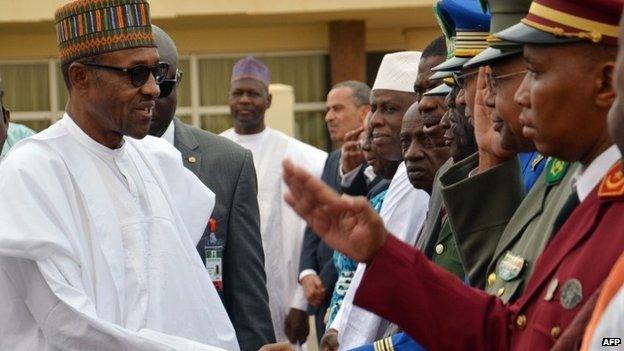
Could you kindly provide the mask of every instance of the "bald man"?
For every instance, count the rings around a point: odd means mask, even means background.
[[[261,346],[276,341],[269,308],[264,267],[264,256],[260,232],[256,177],[251,152],[224,138],[183,123],[175,115],[177,104],[177,87],[183,74],[178,68],[178,52],[173,40],[160,28],[153,26],[154,37],[162,61],[169,63],[171,67],[167,79],[160,84],[161,93],[155,104],[149,133],[154,136],[161,137],[173,144],[182,154],[184,166],[190,170],[216,194],[216,204],[212,215],[215,246],[211,244],[211,229],[208,225],[196,248],[207,267],[216,261],[205,256],[222,249],[221,258],[222,276],[212,274],[212,278],[235,329],[241,350],[258,350]]]

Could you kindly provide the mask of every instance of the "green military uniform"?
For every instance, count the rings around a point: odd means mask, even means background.
[[[473,287],[484,288],[486,281],[486,270],[491,260],[498,243],[498,239],[524,197],[524,187],[521,177],[518,159],[513,158],[495,167],[475,176],[469,174],[478,167],[478,152],[456,164],[440,177],[442,194],[445,202],[451,230],[453,234],[450,238],[446,238],[447,245],[440,256],[444,256],[441,260],[452,263],[460,259],[470,283]],[[459,250],[453,250],[452,238],[456,241]],[[441,240],[440,244],[445,245]]]
[[[431,196],[428,205],[428,211],[417,240],[415,247],[421,250],[427,257],[431,258],[438,235],[442,226],[442,218],[441,214],[444,205],[441,192],[441,184],[439,179],[440,175],[446,172],[453,164],[452,158],[450,158],[437,170],[433,183]]]
[[[457,276],[460,279],[464,280],[466,275],[465,272],[464,267],[459,256],[457,245],[454,238],[448,218],[449,217],[445,215],[442,220],[442,227],[435,245],[433,255],[431,259],[434,263]]]
[[[446,163],[442,165],[436,174],[433,185],[432,195],[429,202],[429,210],[417,242],[416,247],[422,250],[433,262],[454,274],[460,279],[464,279],[465,273],[462,265],[457,253],[457,248],[450,227],[444,206],[441,188],[440,176],[453,166],[453,160],[449,159]]]
[[[433,77],[446,77],[451,72],[460,71],[463,64],[476,55],[487,48],[487,37],[490,19],[490,14],[482,12],[476,1],[470,2],[452,0],[448,1],[443,0],[434,5],[434,12],[441,28],[447,39],[448,52],[449,56],[446,61],[432,69],[435,73]],[[432,233],[426,237],[425,251],[434,263],[454,274],[463,280],[465,276],[465,271],[459,257],[456,243],[452,233],[452,226],[443,208],[436,215],[439,224]],[[434,192],[441,184],[437,178],[434,187]],[[438,177],[445,171],[438,171]],[[449,89],[444,86],[439,89]],[[451,165],[450,161],[447,166]],[[443,93],[447,91],[435,93]]]
[[[559,213],[573,191],[572,182],[580,164],[576,163],[570,165],[566,162],[554,159],[550,159],[545,171],[521,204],[505,229],[498,242],[493,258],[488,268],[486,292],[499,296],[504,302],[513,301],[522,294],[525,283],[529,278],[533,270],[535,261],[546,245],[553,233],[553,225]]]

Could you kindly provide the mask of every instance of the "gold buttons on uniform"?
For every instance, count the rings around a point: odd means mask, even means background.
[[[505,289],[504,287],[500,287],[502,288],[498,289],[497,294],[498,297],[500,297],[505,293]]]
[[[523,314],[521,314],[517,316],[516,321],[516,326],[521,329],[523,329],[525,328],[527,323],[527,319],[525,315]]]
[[[439,255],[443,253],[444,251],[444,245],[442,244],[437,244],[435,248],[436,253]]]
[[[561,328],[557,326],[556,326],[551,329],[551,336],[554,338],[558,338],[561,333]]]
[[[488,275],[487,281],[489,286],[492,286],[496,281],[496,274],[494,273],[492,273]]]
[[[188,159],[189,163],[195,163],[197,161],[196,157],[192,156],[189,156]]]

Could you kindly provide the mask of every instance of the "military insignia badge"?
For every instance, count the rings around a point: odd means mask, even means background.
[[[605,176],[602,181],[599,188],[598,192],[598,196],[603,199],[608,199],[621,197],[624,193],[624,173],[622,172],[622,168],[621,161],[618,161],[610,170]]]
[[[558,286],[558,280],[557,278],[553,278],[549,284],[547,288],[546,295],[545,293],[544,300],[547,301],[551,301]]]
[[[561,289],[560,296],[560,303],[564,308],[569,310],[575,308],[582,301],[583,295],[582,290],[582,286],[579,280],[573,278],[566,281],[563,285]]]
[[[539,154],[532,160],[531,165],[531,169],[533,172],[542,161],[545,157],[543,155]]]
[[[554,185],[559,183],[563,178],[567,172],[569,167],[569,163],[555,158],[550,158],[546,167],[547,170],[546,175],[546,181],[547,185]]]
[[[512,253],[511,251],[507,251],[504,256],[499,263],[497,269],[497,275],[505,281],[510,281],[518,277],[524,268],[526,263],[525,259]]]

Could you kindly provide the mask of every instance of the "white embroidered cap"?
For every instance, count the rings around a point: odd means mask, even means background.
[[[387,54],[383,58],[378,71],[372,90],[390,90],[408,92],[414,92],[414,86],[418,72],[418,67],[421,55],[421,52],[415,51],[405,51]]]

